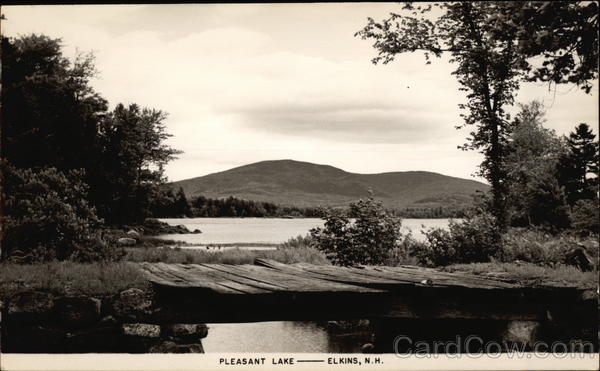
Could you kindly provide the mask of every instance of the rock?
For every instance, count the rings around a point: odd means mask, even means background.
[[[361,348],[362,352],[365,353],[373,353],[374,349],[374,345],[370,343],[365,343]]]
[[[208,333],[208,327],[204,324],[173,324],[169,325],[163,326],[163,333],[168,336],[176,340],[184,342],[197,341],[201,339],[206,337]]]
[[[120,293],[112,300],[111,307],[112,314],[119,318],[139,319],[141,317],[152,314],[153,302],[151,296],[142,290],[135,288],[125,290]]]
[[[120,238],[117,240],[117,244],[120,246],[132,246],[136,245],[137,241],[133,238],[123,237],[124,238]]]
[[[144,221],[143,227],[145,235],[150,235],[173,234],[185,234],[194,233],[189,230],[183,225],[172,226],[167,223],[162,222],[156,219],[149,218]]]
[[[129,238],[133,238],[134,239],[139,240],[141,236],[138,232],[132,229],[126,233]]]
[[[82,327],[90,325],[97,322],[100,318],[101,300],[91,297],[63,297],[56,300],[56,308],[59,321],[66,327]]]
[[[203,346],[199,343],[187,344],[183,344],[179,345],[172,341],[164,341],[164,342],[151,346],[149,350],[150,353],[204,353]]]
[[[201,230],[197,229],[194,229],[192,233],[194,234],[198,234],[202,233]]]
[[[64,342],[66,335],[63,330],[39,325],[33,326],[20,325],[11,328],[8,332],[3,328],[2,349],[3,353],[49,353],[64,352]],[[6,326],[3,322],[3,327]]]
[[[149,353],[174,353],[176,348],[177,348],[177,344],[175,342],[171,341],[164,341],[164,342],[154,345],[149,349]]]
[[[29,291],[27,292],[17,293],[10,298],[8,306],[8,315],[22,319],[27,319],[31,320],[40,318],[44,318],[50,315],[54,307],[54,296],[48,293],[37,291]]]
[[[565,262],[566,264],[575,266],[583,271],[591,271],[594,269],[595,265],[593,260],[586,250],[584,245],[578,243],[578,246],[568,251],[565,256]]]
[[[133,324],[123,324],[122,327],[124,335],[129,336],[134,336],[148,338],[156,338],[160,337],[160,326],[151,324],[135,323]]]
[[[123,351],[123,347],[122,342],[124,338],[121,327],[116,325],[112,326],[101,326],[103,325],[89,328],[85,328],[68,333],[65,342],[65,346],[60,353],[118,353]]]
[[[176,226],[175,227],[176,233],[182,234],[186,234],[191,232],[183,225],[178,225]]]
[[[192,344],[178,345],[173,353],[204,353],[203,346],[199,343],[196,343]]]
[[[537,332],[540,327],[540,323],[535,321],[509,321],[506,329],[503,335],[503,339],[502,340],[506,342],[517,343],[532,345],[535,343],[536,339]]]
[[[100,324],[103,325],[107,326],[114,325],[118,322],[116,320],[113,316],[109,315],[110,316],[106,316],[101,319]]]

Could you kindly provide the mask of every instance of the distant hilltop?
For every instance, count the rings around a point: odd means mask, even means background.
[[[368,189],[372,190],[376,198],[382,200],[386,207],[401,208],[412,207],[421,208],[466,206],[472,202],[472,195],[477,191],[487,191],[490,186],[477,181],[447,176],[437,173],[422,171],[392,172],[373,174],[360,174],[347,172],[335,167],[291,160],[274,160],[254,163],[238,167],[225,171],[170,183],[174,191],[182,187],[188,198],[201,195],[209,198],[234,197],[243,199],[303,207],[326,206],[346,206],[349,202],[368,196]]]

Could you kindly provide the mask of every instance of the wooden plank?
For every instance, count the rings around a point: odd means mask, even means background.
[[[345,269],[327,266],[324,267],[311,265],[304,265],[300,266],[296,264],[292,265],[285,264],[266,259],[258,259],[254,262],[256,264],[292,274],[305,275],[315,278],[347,284],[355,285],[384,290],[398,287],[399,283],[397,280],[393,280],[382,278],[365,277],[364,275],[357,275]]]
[[[355,279],[354,284],[358,285],[362,282],[371,284],[379,282],[391,282],[393,287],[400,288],[408,286],[420,286],[422,280],[412,275],[405,276],[393,275],[388,273],[380,272],[374,270],[346,267],[318,266],[314,266],[302,263],[298,263],[297,266],[303,269],[315,272],[328,273],[333,279],[339,279],[344,276],[348,279]],[[437,285],[429,285],[432,286],[439,286]]]
[[[156,263],[155,267],[159,269],[183,280],[187,281],[190,287],[203,288],[208,289],[221,294],[243,294],[244,292],[240,290],[217,282],[213,282],[210,278],[204,277],[197,275],[192,275],[178,268],[172,264]]]
[[[179,264],[180,268],[186,270],[191,274],[198,274],[213,278],[216,277],[240,284],[245,286],[249,293],[255,293],[259,294],[266,293],[270,293],[283,290],[283,287],[265,283],[239,276],[233,275],[221,270],[217,269],[212,265],[188,264],[190,265]]]
[[[487,278],[479,277],[473,275],[452,273],[448,272],[443,272],[436,270],[417,270],[400,267],[391,267],[384,266],[380,267],[371,267],[375,270],[404,276],[413,274],[424,279],[429,279],[437,283],[455,286],[460,286],[476,288],[516,288],[519,286],[512,284]]]
[[[147,278],[152,282],[161,285],[170,287],[183,288],[192,288],[188,281],[172,275],[159,269],[154,263],[141,263],[142,271]]]
[[[211,265],[226,270],[231,273],[281,286],[291,291],[302,292],[379,292],[381,291],[359,286],[344,284],[316,278],[301,272],[285,272],[263,267],[248,265],[229,266],[219,265]]]

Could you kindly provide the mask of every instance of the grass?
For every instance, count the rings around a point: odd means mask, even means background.
[[[61,295],[68,294],[83,294],[99,296],[111,295],[128,288],[150,289],[149,283],[144,279],[142,274],[132,262],[157,262],[191,264],[208,263],[231,264],[253,264],[256,258],[270,259],[287,264],[303,262],[318,265],[326,265],[330,264],[323,253],[309,246],[310,236],[298,236],[287,241],[272,250],[251,250],[239,248],[242,244],[236,244],[237,248],[225,249],[221,251],[208,251],[204,249],[187,249],[179,247],[188,244],[180,241],[159,239],[154,237],[144,237],[139,247],[126,248],[126,254],[123,262],[105,264],[99,263],[52,262],[26,265],[5,262],[0,264],[0,301],[21,291],[42,290]],[[583,272],[576,268],[562,264],[548,265],[547,262],[556,261],[563,251],[567,241],[563,239],[556,239],[527,232],[513,237],[509,242],[511,258],[528,258],[536,263],[526,262],[500,262],[461,264],[450,265],[439,269],[451,272],[457,271],[506,280],[528,285],[554,284],[563,285],[576,285],[582,288],[597,288],[598,271]],[[387,265],[415,264],[405,256],[406,246],[388,259]],[[254,246],[274,246],[271,244],[246,244]],[[229,247],[233,244],[220,244]],[[531,256],[525,256],[527,251]]]
[[[450,272],[462,272],[494,278],[504,279],[513,282],[529,285],[542,285],[551,283],[561,285],[576,285],[582,288],[597,288],[598,284],[598,271],[584,272],[572,266],[561,265],[554,267],[541,266],[530,263],[511,263],[491,262],[487,263],[457,264],[444,267],[443,270]]]
[[[78,263],[66,261],[23,265],[12,263],[0,263],[0,301],[16,293],[25,291],[42,290],[61,295],[69,294],[74,295],[81,294],[101,296],[111,295],[129,288],[149,289],[149,284],[144,278],[142,274],[133,264],[122,262],[105,264],[97,263]]]
[[[235,248],[219,251],[208,251],[200,249],[158,248],[126,248],[127,254],[124,260],[136,262],[157,262],[191,264],[209,263],[232,264],[252,264],[256,258],[272,259],[284,263],[289,264],[301,262],[305,262],[318,265],[329,264],[324,254],[313,248],[308,247],[290,248],[281,247],[274,250],[250,250]]]

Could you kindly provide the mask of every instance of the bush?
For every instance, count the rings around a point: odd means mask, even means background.
[[[381,202],[375,201],[372,195],[368,199],[349,204],[349,213],[355,218],[353,222],[339,210],[328,209],[324,211],[325,224],[323,228],[317,228],[311,229],[310,233],[312,240],[311,245],[326,254],[328,259],[335,265],[348,266],[363,264],[375,265],[384,263],[390,252],[401,247],[400,242],[402,236],[400,231],[401,223],[400,219],[389,214],[384,209]]]
[[[519,229],[512,229],[503,235],[502,254],[498,257],[505,262],[513,262],[517,260],[524,262],[528,262],[544,266],[555,266],[568,263],[566,260],[568,253],[575,248],[582,247],[590,254],[594,261],[597,261],[598,255],[597,242],[592,239],[582,239],[572,235],[552,235],[541,230]]]
[[[70,171],[64,173],[53,168],[39,170],[25,169],[17,169],[7,164],[3,164],[3,195],[5,206],[3,218],[2,253],[3,258],[11,257],[21,262],[75,259],[84,261],[95,260],[113,260],[113,251],[94,233],[102,222],[97,217],[94,209],[86,202],[86,186],[82,181],[83,171]]]
[[[427,244],[415,244],[412,253],[419,263],[426,266],[443,266],[448,264],[482,262],[488,262],[493,257],[499,254],[501,247],[501,235],[496,226],[494,217],[488,213],[483,212],[470,216],[459,222],[450,220],[448,230],[437,228],[431,228],[425,232]]]
[[[304,235],[306,236],[298,235],[297,237],[293,237],[284,242],[279,246],[282,248],[306,248],[310,246],[311,246],[312,240],[310,234]]]

